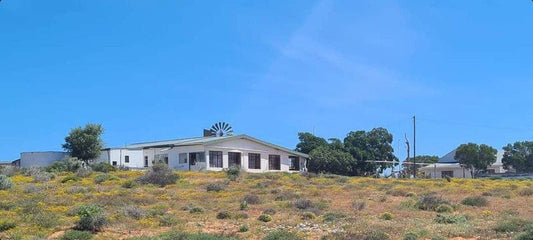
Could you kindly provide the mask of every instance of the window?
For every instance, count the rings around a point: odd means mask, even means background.
[[[280,155],[269,155],[269,170],[281,170],[281,168]]]
[[[205,153],[203,152],[192,152],[194,153],[189,153],[190,166],[191,165],[196,165],[197,162],[205,163]]]
[[[144,167],[148,167],[148,156],[145,156],[144,159]]]
[[[251,169],[261,169],[261,158],[260,154],[254,153],[249,153],[248,156],[248,168]]]
[[[299,157],[293,156],[289,156],[290,164],[289,170],[295,171],[299,171],[300,169],[300,164]]]
[[[117,166],[117,162],[116,161],[112,161],[112,165],[115,166]]]
[[[447,177],[445,176],[452,177],[453,177],[453,171],[442,171],[441,174],[442,177]]]
[[[156,154],[154,157],[154,161],[157,162],[162,162],[168,165],[168,154]]]
[[[125,163],[129,163],[130,162],[129,157],[127,154],[125,157]]]
[[[236,167],[240,168],[241,166],[241,153],[237,152],[228,152],[228,163],[229,167]]]
[[[215,168],[222,168],[223,166],[223,156],[222,151],[209,151],[209,166]]]
[[[179,164],[184,164],[188,163],[187,157],[187,153],[180,153],[179,156]]]
[[[486,173],[489,174],[495,174],[495,172],[496,174],[495,169],[487,169]]]

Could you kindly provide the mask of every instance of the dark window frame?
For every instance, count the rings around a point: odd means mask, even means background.
[[[216,168],[223,168],[223,152],[221,151],[209,151],[209,167]]]
[[[445,177],[446,176],[450,177],[454,177],[454,171],[441,171],[441,177]]]
[[[148,156],[144,156],[144,167],[148,167],[149,165],[149,163]]]
[[[248,153],[248,168],[251,169],[261,169],[261,154],[257,153]]]
[[[296,156],[289,156],[290,163],[289,170],[294,171],[299,171],[300,169],[300,158]]]
[[[228,167],[236,167],[241,168],[242,164],[242,153],[240,152],[228,152]]]
[[[130,161],[130,159],[128,155],[126,155],[125,158],[125,163],[129,163]]]
[[[280,155],[276,155],[272,154],[273,155],[269,155],[269,170],[281,170],[281,157]]]

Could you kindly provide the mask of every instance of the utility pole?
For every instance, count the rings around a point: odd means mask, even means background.
[[[413,172],[415,179],[416,177],[416,116],[413,116]]]

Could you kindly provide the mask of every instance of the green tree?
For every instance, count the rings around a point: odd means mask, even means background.
[[[479,145],[474,143],[467,143],[459,146],[456,151],[454,158],[464,167],[470,170],[473,179],[479,172],[486,171],[487,167],[496,162],[496,158],[497,150],[487,145],[483,144]]]
[[[421,156],[416,156],[416,163],[434,163],[438,162],[439,158],[438,156],[428,155],[419,155]],[[412,157],[408,159],[407,158],[406,162],[413,162],[413,158]]]
[[[71,156],[77,158],[82,161],[88,164],[90,160],[93,160],[99,157],[103,148],[103,142],[101,136],[104,132],[103,128],[101,124],[88,124],[83,128],[79,127],[72,129],[67,137],[65,137],[65,142],[62,146]]]
[[[298,133],[298,136],[300,141],[297,145],[295,150],[303,153],[308,154],[313,150],[321,146],[327,146],[328,142],[324,139],[307,132],[303,133]]]
[[[377,170],[381,172],[388,167],[393,165],[389,163],[379,163],[367,162],[370,161],[397,161],[397,159],[393,153],[394,151],[392,146],[393,136],[384,128],[375,128],[368,132],[364,131],[353,131],[349,133],[344,140],[345,150],[350,153],[355,160],[352,165],[353,175],[368,175],[372,174]]]
[[[319,173],[330,173],[342,175],[352,175],[353,171],[352,167],[354,160],[350,154],[346,152],[341,149],[337,149],[328,145],[324,145],[326,146],[321,146],[311,151],[309,155],[310,159],[308,163],[308,167],[309,171]]]
[[[524,173],[533,172],[533,142],[529,141],[525,141],[521,142],[515,142],[513,145],[509,144],[503,148],[504,154],[502,161],[505,169],[514,169],[518,173]]]

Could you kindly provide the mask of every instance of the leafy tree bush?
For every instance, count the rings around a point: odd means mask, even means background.
[[[394,218],[392,213],[388,212],[383,213],[380,217],[380,219],[385,220],[392,220]]]
[[[108,163],[104,162],[99,162],[97,163],[91,164],[90,166],[93,171],[107,173],[114,171],[116,171],[116,168],[112,165]]]
[[[267,234],[267,235],[263,237],[263,240],[300,240],[301,238],[297,237],[299,236],[293,233],[281,230],[277,230]]]
[[[47,167],[46,166],[46,171],[49,172],[57,172],[55,173],[64,172],[75,172],[79,169],[82,168],[82,162],[75,158],[67,157],[62,160],[54,162],[51,166]]]
[[[81,178],[76,175],[74,175],[70,174],[72,175],[68,175],[64,177],[61,181],[61,183],[65,183],[71,181],[72,181],[76,182],[81,180]]]
[[[209,192],[213,191],[218,192],[222,191],[226,188],[224,186],[218,183],[211,183],[206,186],[206,190]]]
[[[293,206],[299,209],[303,210],[308,209],[313,207],[314,205],[312,201],[307,199],[298,199],[293,202]]]
[[[77,215],[79,218],[79,220],[76,224],[76,228],[77,230],[97,232],[102,230],[102,229],[108,222],[108,221],[103,211],[99,206],[95,205],[83,205],[77,208]]]
[[[440,204],[435,210],[436,212],[441,213],[452,213],[454,210],[455,209],[451,206],[447,204]]]
[[[240,168],[236,167],[230,167],[225,171],[227,175],[227,176],[230,180],[235,181],[242,175],[242,172]]]
[[[503,148],[504,154],[502,161],[503,164],[506,169],[514,169],[518,173],[528,173],[533,172],[533,141],[524,141],[522,142],[515,142],[513,145],[509,144]]]
[[[261,214],[258,218],[258,220],[264,222],[268,222],[272,221],[272,219],[271,215],[265,214]]]
[[[470,170],[472,177],[474,178],[481,172],[486,171],[487,167],[496,162],[496,158],[497,150],[487,145],[483,144],[479,145],[474,143],[469,143],[460,145],[456,150],[454,158],[464,167]]]
[[[0,232],[6,231],[8,230],[16,227],[16,223],[11,221],[5,220],[0,220]]]
[[[463,199],[461,203],[464,205],[471,206],[480,207],[487,206],[488,204],[488,202],[486,198],[482,196],[474,196],[472,197],[467,197],[464,199]]]
[[[65,144],[63,144],[63,148],[70,153],[70,156],[77,158],[84,162],[88,166],[89,161],[96,159],[99,157],[104,146],[101,136],[103,134],[104,130],[101,124],[88,124],[83,128],[79,127],[72,129],[67,137],[65,137]]]
[[[161,187],[171,184],[175,184],[180,177],[167,165],[163,163],[157,163],[148,170],[145,175],[141,177],[137,180],[143,184],[151,184],[158,185]]]
[[[231,217],[231,213],[228,211],[222,211],[218,213],[217,212],[216,218],[219,219],[230,219]]]
[[[416,207],[422,210],[433,211],[435,211],[438,206],[442,204],[448,204],[448,202],[441,197],[431,194],[429,195],[425,195],[421,196],[416,204]]]
[[[99,175],[94,178],[94,182],[97,184],[98,184],[102,183],[106,181],[119,180],[119,178],[113,175],[107,174],[103,174]]]
[[[86,231],[68,230],[58,239],[61,240],[88,240],[92,239],[93,236],[91,232]]]
[[[246,195],[243,199],[243,201],[247,202],[249,204],[253,204],[251,205],[257,204],[261,204],[262,202],[263,201],[259,198],[260,197],[254,194],[248,194],[250,195]]]
[[[14,185],[12,181],[5,175],[0,175],[0,190],[4,190],[11,189]]]

